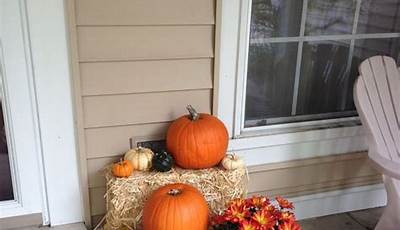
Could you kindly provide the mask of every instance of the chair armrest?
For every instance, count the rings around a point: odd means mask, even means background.
[[[375,151],[371,151],[371,149],[368,153],[369,158],[374,162],[379,171],[386,175],[397,179],[400,180],[400,163],[393,161],[383,157],[378,153]]]

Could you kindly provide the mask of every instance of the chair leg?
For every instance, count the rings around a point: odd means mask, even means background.
[[[387,193],[387,204],[381,217],[375,229],[376,230],[400,230],[400,181],[390,177],[383,175],[383,179]]]

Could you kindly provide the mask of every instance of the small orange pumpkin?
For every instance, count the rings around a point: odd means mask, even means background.
[[[143,211],[143,222],[144,230],[207,230],[209,212],[207,203],[204,197],[197,189],[190,185],[179,183],[167,185],[156,190],[150,197],[145,204]]]
[[[173,156],[176,162],[180,167],[190,169],[199,169],[212,167],[218,164],[225,155],[228,145],[228,133],[224,123],[216,117],[209,114],[199,113],[190,105],[186,106],[190,114],[181,117],[174,121],[169,128],[167,134],[167,149]]]
[[[121,158],[120,162],[114,164],[113,167],[113,175],[117,177],[128,177],[132,174],[133,170],[133,167],[132,163],[128,160],[122,160]]]

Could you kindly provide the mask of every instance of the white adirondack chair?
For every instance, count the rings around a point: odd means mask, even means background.
[[[387,192],[388,202],[383,214],[378,223],[375,229],[382,230],[400,230],[400,71],[392,58],[384,56],[374,56],[362,62],[359,68],[360,75],[356,81],[354,88],[354,97],[357,110],[363,124],[371,133],[369,141],[369,151],[368,155],[374,164],[383,175],[383,179]]]

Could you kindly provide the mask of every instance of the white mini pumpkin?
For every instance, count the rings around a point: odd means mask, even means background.
[[[154,154],[151,149],[148,148],[138,147],[139,148],[131,149],[125,154],[124,159],[127,160],[131,161],[131,162],[133,166],[134,170],[146,171],[150,169],[152,166],[152,159]]]
[[[239,168],[244,167],[244,163],[242,159],[235,154],[227,154],[223,159],[221,162],[222,166],[226,169],[229,170],[233,170]]]

